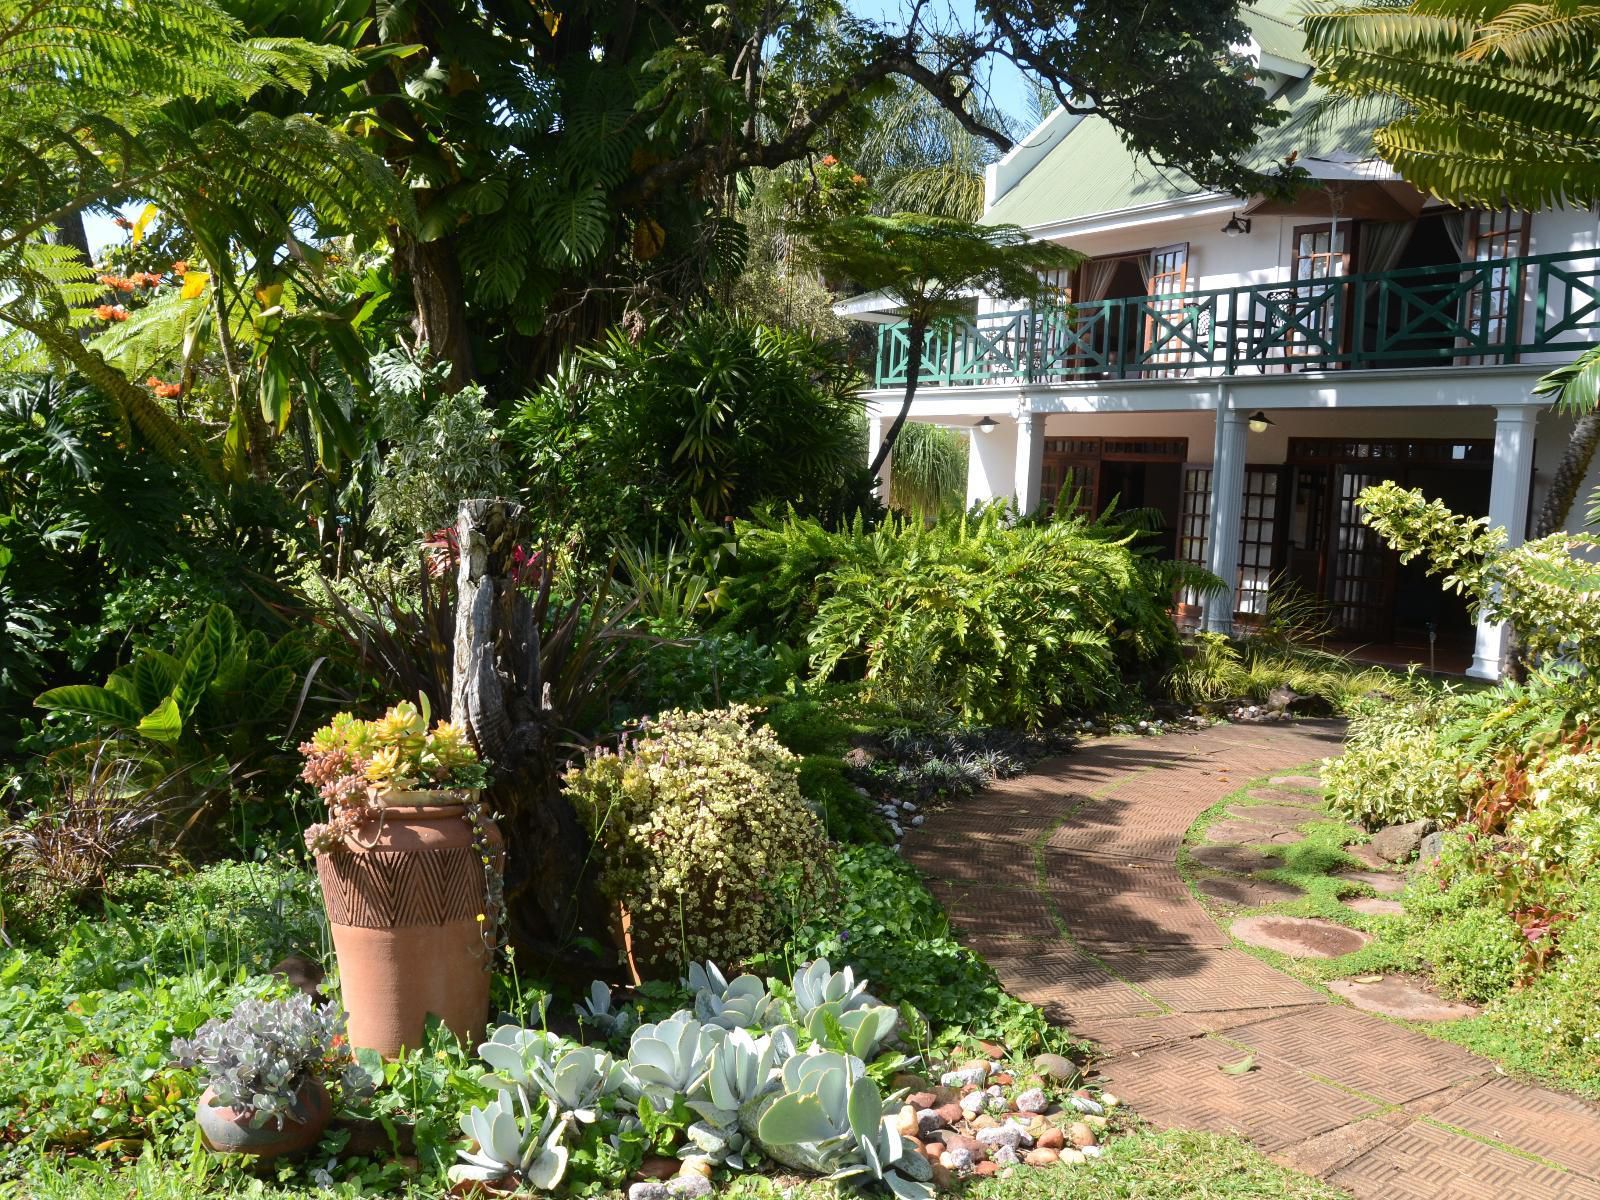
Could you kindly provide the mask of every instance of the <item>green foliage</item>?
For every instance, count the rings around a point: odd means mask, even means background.
[[[824,833],[797,790],[795,758],[767,731],[754,726],[752,710],[735,706],[703,713],[665,712],[616,752],[599,751],[566,775],[567,794],[594,840],[601,862],[603,891],[630,912],[641,968],[661,973],[703,958],[739,964],[772,950],[777,936],[771,896],[781,879],[807,892],[811,886]]]
[[[187,762],[225,751],[239,760],[262,751],[261,743],[289,705],[308,653],[301,637],[292,631],[271,644],[260,631],[246,631],[228,608],[215,604],[166,652],[146,649],[110,674],[104,687],[82,684],[53,688],[35,699],[40,708],[85,717],[100,731],[134,737],[158,762]]]
[[[895,445],[891,468],[890,505],[907,515],[932,519],[945,512],[964,510],[969,448],[967,438],[959,432],[934,425],[911,422],[904,427]]]
[[[1359,668],[1344,656],[1308,648],[1274,636],[1249,636],[1237,642],[1218,634],[1199,633],[1186,643],[1181,661],[1167,677],[1164,684],[1171,698],[1185,704],[1203,704],[1235,699],[1260,704],[1279,686],[1323,701],[1336,713],[1346,713],[1368,696],[1394,696],[1416,690],[1403,678],[1378,668]]]
[[[976,517],[956,516],[926,528],[920,522],[891,523],[870,531],[859,521],[835,533],[791,513],[784,521],[738,525],[738,551],[720,597],[731,626],[772,630],[774,636],[805,639],[815,677],[824,681],[836,674],[865,678],[868,697],[928,712],[945,707],[971,722],[1036,726],[1063,709],[1096,708],[1121,698],[1121,671],[1155,670],[1174,655],[1178,637],[1166,610],[1166,577],[1159,565],[1135,553],[1118,531],[1071,519],[1042,525],[1009,525],[997,506]]]
[[[1447,748],[1441,726],[1441,704],[1422,700],[1401,704],[1377,696],[1357,709],[1342,757],[1327,761],[1323,771],[1330,802],[1337,811],[1372,827],[1425,818],[1453,819],[1463,815],[1472,795],[1471,764]]]
[[[1459,833],[1446,836],[1438,864],[1415,882],[1405,895],[1405,936],[1431,969],[1434,980],[1449,993],[1479,1004],[1507,993],[1522,977],[1522,956],[1526,943],[1519,928],[1499,903],[1500,893],[1493,877],[1477,868],[1475,852]]]
[[[533,485],[525,498],[549,535],[573,535],[589,553],[604,554],[618,537],[646,543],[696,517],[748,516],[757,505],[794,503],[809,513],[840,515],[864,502],[865,491],[856,481],[864,455],[853,393],[854,371],[821,344],[802,334],[756,325],[715,310],[701,310],[677,324],[659,323],[635,339],[619,328],[566,363],[518,410],[509,429]]]
[[[1373,135],[1379,154],[1417,187],[1463,207],[1587,207],[1600,197],[1600,139],[1594,134],[1600,114],[1600,78],[1594,70],[1593,46],[1600,33],[1600,17],[1590,5],[1492,0],[1414,0],[1403,4],[1319,4],[1305,20],[1307,47],[1318,68],[1318,80],[1341,97],[1386,103],[1392,118]]]
[[[803,799],[821,819],[827,838],[837,842],[889,844],[893,841],[890,829],[881,815],[875,809],[869,797],[862,795],[847,773],[845,764],[840,759],[814,755],[800,760],[798,784]]]

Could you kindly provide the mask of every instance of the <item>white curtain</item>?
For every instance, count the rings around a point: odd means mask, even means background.
[[[1101,300],[1107,296],[1121,259],[1111,258],[1090,260],[1082,264],[1079,277],[1080,294],[1075,298],[1081,302],[1089,302]]]
[[[1416,222],[1412,220],[1388,222],[1369,222],[1361,227],[1361,271],[1371,273],[1387,272],[1395,268],[1414,232]]]
[[[1442,220],[1445,230],[1459,261],[1464,262],[1469,261],[1468,213],[1463,211],[1449,211],[1442,214]]]

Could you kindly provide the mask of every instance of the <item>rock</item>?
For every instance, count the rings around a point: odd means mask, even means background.
[[[931,1182],[933,1178],[933,1161],[913,1149],[908,1144],[895,1166],[907,1177],[917,1182]]]
[[[671,1200],[671,1193],[666,1183],[657,1181],[647,1181],[632,1184],[628,1190],[628,1200]]]
[[[997,1085],[1005,1086],[1009,1086],[1015,1082],[1014,1077],[1011,1073],[1007,1072],[995,1073],[992,1078]]]
[[[973,1169],[973,1174],[982,1177],[992,1177],[999,1173],[999,1165],[992,1161],[985,1160],[976,1163]]]
[[[953,1103],[940,1106],[935,1110],[944,1126],[954,1126],[964,1119],[966,1115],[962,1106],[958,1104]]]
[[[918,1110],[908,1104],[900,1109],[896,1121],[896,1129],[902,1136],[909,1137],[917,1136],[920,1131],[920,1125],[918,1119]]]
[[[1073,1122],[1066,1131],[1067,1138],[1079,1149],[1097,1144],[1097,1139],[1093,1130],[1086,1124],[1082,1122]]]
[[[1108,1119],[1102,1116],[1086,1115],[1083,1121],[1090,1129],[1094,1130],[1097,1134],[1106,1130],[1109,1125]]]
[[[918,1144],[921,1156],[932,1162],[937,1162],[948,1149],[947,1145],[941,1141],[934,1141]]]
[[[1043,1091],[1035,1087],[1024,1092],[1016,1099],[1016,1106],[1019,1111],[1030,1114],[1042,1114],[1048,1108],[1048,1102]]]
[[[960,1070],[980,1072],[980,1076],[975,1082],[986,1083],[989,1075],[994,1068],[988,1059],[975,1059],[963,1064]]]
[[[1066,1146],[1066,1135],[1061,1129],[1053,1127],[1045,1130],[1036,1138],[1036,1145],[1040,1148],[1054,1150],[1060,1150]]]
[[[977,1086],[981,1086],[986,1082],[988,1073],[987,1063],[980,1066],[970,1066],[957,1070],[944,1073],[941,1077],[941,1085],[958,1088],[969,1084]]]
[[[1369,897],[1364,896],[1343,900],[1344,905],[1356,912],[1368,915],[1398,916],[1403,914],[1403,907],[1400,902],[1379,897]]]
[[[315,1003],[322,1004],[325,999],[318,989],[326,973],[320,964],[300,954],[291,954],[272,967],[271,974],[283,977],[289,984],[310,997]]]
[[[985,1147],[991,1158],[997,1158],[997,1150],[1003,1147],[1014,1149],[1021,1144],[1027,1132],[1013,1122],[1002,1125],[997,1124],[979,1131],[976,1136],[979,1143]]]
[[[1425,866],[1439,858],[1442,852],[1443,833],[1433,832],[1421,839],[1418,850],[1418,866]]]
[[[930,1089],[932,1094],[935,1098],[933,1104],[928,1106],[936,1108],[947,1103],[958,1102],[962,1093],[958,1088],[940,1085]]]
[[[1045,1148],[1036,1148],[1027,1152],[1023,1161],[1028,1165],[1038,1167],[1053,1166],[1059,1162],[1059,1155],[1056,1150]]]
[[[1462,1019],[1476,1015],[1478,1010],[1471,1005],[1442,999],[1402,976],[1387,976],[1376,979],[1369,977],[1332,981],[1327,985],[1331,991],[1349,1000],[1355,1008],[1388,1016],[1419,1021],[1438,1021]]]
[[[1088,1156],[1084,1151],[1076,1149],[1064,1149],[1059,1154],[1059,1160],[1062,1164],[1081,1165],[1087,1161]]]
[[[1087,1158],[1097,1158],[1102,1156],[1104,1152],[1102,1147],[1097,1145],[1083,1148],[1078,1152]]]
[[[935,1191],[941,1193],[951,1191],[957,1186],[959,1179],[955,1172],[936,1162],[933,1166],[933,1184]]]
[[[926,1138],[944,1127],[946,1123],[937,1109],[923,1109],[916,1113],[918,1128],[917,1135]]]
[[[1005,1048],[997,1043],[982,1041],[978,1041],[977,1046],[990,1060],[999,1060],[1005,1057]]]
[[[907,1090],[914,1093],[927,1091],[929,1086],[928,1081],[924,1076],[913,1072],[902,1072],[894,1075],[890,1082],[890,1091]],[[917,1107],[935,1107],[937,1104],[929,1103]]]
[[[997,1128],[1001,1124],[995,1117],[985,1113],[971,1119],[970,1124],[974,1130],[980,1131]]]
[[[914,1110],[933,1109],[938,1107],[941,1102],[933,1092],[927,1090],[914,1092],[906,1097],[905,1104]]]
[[[1019,1161],[1019,1156],[1016,1147],[1011,1145],[1003,1145],[994,1149],[991,1153],[990,1163],[998,1167],[1015,1166]]]
[[[1386,827],[1373,834],[1370,844],[1376,853],[1386,861],[1397,864],[1409,861],[1418,851],[1423,837],[1433,832],[1434,822],[1426,820],[1419,820]]]
[[[1049,1079],[1060,1082],[1069,1082],[1077,1078],[1078,1068],[1072,1060],[1057,1054],[1048,1053],[1037,1056],[1034,1060],[1034,1069]]]
[[[919,813],[913,816],[911,820],[912,827],[921,827],[925,822],[925,816]]]
[[[637,1173],[640,1179],[648,1181],[665,1181],[676,1175],[682,1166],[681,1161],[675,1158],[652,1157],[644,1160]]]
[[[712,1194],[713,1188],[710,1179],[697,1171],[688,1170],[682,1172],[666,1185],[668,1194],[674,1200],[702,1200]]]
[[[952,1151],[959,1148],[967,1151],[975,1162],[984,1159],[987,1155],[983,1146],[972,1136],[953,1132],[945,1135],[944,1140],[946,1151]]]
[[[962,1097],[959,1106],[960,1110],[969,1117],[977,1115],[985,1111],[988,1100],[987,1092],[974,1091]]]
[[[680,1170],[680,1174],[695,1172],[710,1180],[714,1172],[714,1164],[708,1156],[691,1154],[684,1157]]]
[[[1104,1110],[1100,1104],[1087,1095],[1075,1094],[1068,1099],[1071,1106],[1080,1112],[1096,1115],[1103,1115]]]
[[[1002,1128],[1012,1128],[1017,1130],[1019,1145],[1023,1148],[1028,1148],[1034,1144],[1032,1134],[1023,1123],[1014,1118],[1007,1120]]]
[[[1118,1097],[1110,1093],[1102,1093],[1101,1102],[1106,1110],[1110,1110],[1119,1107],[1121,1102]]]
[[[730,1141],[727,1133],[706,1121],[696,1121],[686,1129],[686,1137],[698,1149],[711,1158],[718,1159],[726,1155],[730,1148]]]
[[[957,1148],[946,1151],[940,1158],[940,1164],[954,1171],[968,1171],[974,1166],[974,1160],[972,1154],[964,1148]]]
[[[1389,871],[1363,871],[1347,870],[1336,874],[1335,878],[1370,887],[1379,894],[1388,895],[1398,894],[1405,890],[1406,880],[1401,874]]]

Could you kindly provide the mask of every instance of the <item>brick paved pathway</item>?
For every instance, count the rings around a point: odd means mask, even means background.
[[[1219,726],[1201,733],[1098,742],[933,817],[905,840],[906,857],[926,875],[963,940],[992,963],[1009,990],[1101,1044],[1106,1084],[1154,1124],[1242,1133],[1277,1158],[1373,1200],[1600,1200],[1600,1107],[1498,1075],[1493,1064],[1453,1045],[1341,1005],[1242,951],[1192,897],[1175,868],[1178,845],[1198,814],[1253,779],[1338,752],[1340,727],[1330,721],[1282,727]],[[1257,1068],[1241,1076],[1217,1070],[1254,1052]]]

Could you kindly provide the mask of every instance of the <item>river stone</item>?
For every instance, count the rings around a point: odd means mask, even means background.
[[[1269,825],[1297,827],[1313,820],[1326,819],[1324,815],[1300,806],[1275,804],[1234,805],[1227,810],[1229,816]]]
[[[1296,958],[1334,958],[1358,950],[1371,940],[1370,935],[1319,919],[1265,915],[1238,919],[1231,926],[1232,934],[1248,944],[1280,952]]]
[[[696,1171],[686,1171],[681,1173],[668,1183],[667,1190],[672,1200],[702,1200],[712,1194],[713,1189],[710,1179]]]
[[[1396,873],[1376,871],[1345,871],[1337,874],[1335,878],[1368,886],[1381,895],[1394,895],[1403,892],[1406,885],[1405,877]]]
[[[1419,844],[1418,857],[1418,866],[1425,866],[1439,858],[1442,852],[1443,834],[1439,832],[1433,832],[1424,837]]]
[[[1034,1088],[1022,1093],[1016,1100],[1016,1107],[1020,1112],[1028,1114],[1043,1114],[1048,1107],[1048,1102],[1042,1089]]]
[[[1010,1145],[1000,1145],[994,1149],[990,1161],[995,1167],[1015,1166],[1019,1161],[1017,1147]]]
[[[994,1158],[996,1150],[1001,1147],[1010,1147],[1014,1149],[1023,1142],[1026,1132],[1020,1126],[1009,1123],[981,1130],[977,1134],[977,1139],[989,1152]]]
[[[1434,822],[1426,820],[1418,820],[1385,827],[1372,835],[1370,843],[1374,851],[1387,862],[1398,864],[1407,862],[1416,855],[1423,837],[1434,830]]]
[[[1403,914],[1403,907],[1400,902],[1379,897],[1360,896],[1343,901],[1345,906],[1357,912],[1368,915],[1398,916]]]
[[[922,1153],[916,1143],[902,1139],[902,1153],[895,1167],[910,1179],[919,1182],[931,1182],[933,1178],[933,1162]]]
[[[1369,843],[1352,843],[1343,847],[1345,853],[1365,865],[1375,870],[1387,870],[1391,864],[1379,856],[1375,848]]]
[[[1336,980],[1327,985],[1332,992],[1349,1000],[1356,1008],[1392,1017],[1423,1021],[1440,1021],[1461,1019],[1475,1015],[1478,1010],[1471,1005],[1442,999],[1402,976],[1385,976],[1379,982],[1367,983],[1356,979]]]
[[[1190,848],[1189,857],[1192,861],[1207,868],[1244,874],[1263,869],[1273,869],[1282,865],[1276,852],[1270,850],[1262,851],[1235,845],[1204,844]]]
[[[655,1181],[646,1181],[632,1184],[628,1190],[628,1200],[669,1200],[671,1194],[666,1183]]]
[[[1034,1069],[1047,1078],[1052,1080],[1066,1082],[1075,1079],[1078,1073],[1078,1067],[1072,1060],[1061,1055],[1052,1053],[1045,1053],[1037,1056],[1033,1062]]]
[[[1236,878],[1221,876],[1201,879],[1196,884],[1199,890],[1208,896],[1234,907],[1249,908],[1296,899],[1302,895],[1299,889],[1291,885],[1265,880]]]
[[[1235,817],[1221,820],[1210,826],[1204,833],[1210,843],[1243,845],[1264,844],[1287,844],[1302,841],[1306,835],[1292,822],[1275,823],[1261,822]]]
[[[1255,788],[1249,792],[1251,799],[1262,803],[1280,805],[1321,815],[1326,813],[1326,804],[1322,797],[1305,792],[1276,788]]]

